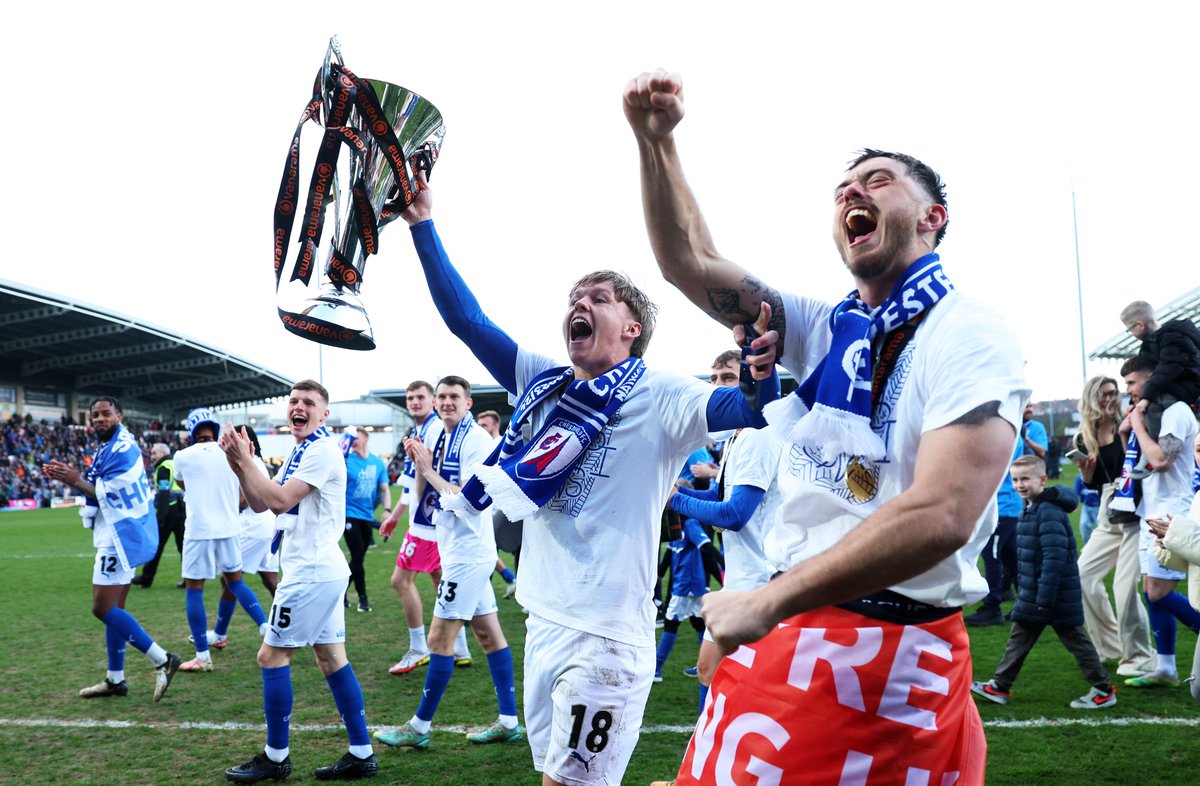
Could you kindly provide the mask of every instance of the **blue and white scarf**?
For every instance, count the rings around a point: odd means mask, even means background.
[[[408,436],[411,438],[416,438],[424,442],[430,428],[431,424],[438,420],[434,412],[430,412],[422,424],[413,426]],[[411,459],[406,456],[403,468],[402,475],[406,482],[402,482],[401,485],[410,489],[415,487],[415,467]]]
[[[1140,447],[1135,433],[1130,432],[1121,473],[1115,484],[1115,490],[1112,498],[1108,504],[1111,509],[1132,513],[1136,511],[1134,481],[1132,474],[1140,457]]]
[[[281,472],[277,475],[276,480],[281,486],[286,484],[291,475],[299,468],[301,461],[306,450],[319,439],[329,437],[331,433],[327,427],[321,426],[293,448],[291,453]],[[284,533],[293,529],[298,522],[300,501],[298,503],[286,512],[278,515],[275,524],[276,532],[271,545],[271,553],[278,552]]]
[[[645,372],[645,363],[638,357],[629,357],[593,380],[573,380],[574,370],[568,366],[549,369],[534,377],[519,399],[502,441],[476,473],[464,484],[460,495],[443,495],[441,505],[448,510],[465,512],[480,511],[493,502],[511,521],[523,520],[554,497],[582,460],[589,447],[604,431],[609,421],[619,410]],[[566,386],[561,396],[541,428],[527,443],[521,433],[536,407]]]
[[[844,454],[877,462],[885,458],[886,448],[881,438],[871,429],[873,368],[872,341],[925,312],[955,288],[942,271],[938,254],[930,253],[911,264],[883,303],[873,310],[860,300],[857,290],[849,294],[830,314],[831,344],[826,356],[792,395],[767,407],[766,416],[793,443],[811,447],[821,455],[822,460],[831,462]]]
[[[119,425],[114,436],[100,447],[85,477],[95,488],[96,499],[87,498],[81,513],[86,526],[93,526],[98,511],[114,531],[114,546],[123,567],[128,570],[144,564],[154,557],[158,544],[158,527],[152,494],[143,464],[141,451],[135,439],[123,425]]]
[[[461,465],[461,451],[467,435],[476,424],[474,416],[469,411],[449,435],[443,428],[433,450],[433,465],[439,475],[454,485],[460,485]],[[433,516],[434,511],[440,508],[437,491],[430,485],[426,484],[422,498],[416,507],[413,516],[415,523],[434,527]]]

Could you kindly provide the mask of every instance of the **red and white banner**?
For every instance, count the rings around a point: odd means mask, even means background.
[[[721,662],[679,772],[678,785],[775,786],[790,784],[813,786],[972,786],[985,783],[986,747],[982,724],[970,694],[972,671],[968,639],[960,613],[920,626],[892,624],[834,608],[827,608],[790,618],[759,642],[741,648]]]

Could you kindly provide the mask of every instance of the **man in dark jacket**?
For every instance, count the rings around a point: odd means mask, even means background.
[[[159,543],[155,556],[143,566],[142,573],[132,579],[131,583],[148,589],[154,580],[159,562],[169,539],[173,533],[177,550],[182,555],[182,543],[185,529],[186,511],[182,488],[175,482],[173,461],[169,447],[163,443],[156,443],[151,448],[153,487],[156,491],[155,506],[159,535]]]
[[[1142,342],[1138,355],[1153,362],[1153,372],[1144,387],[1138,407],[1147,417],[1148,432],[1154,437],[1158,435],[1160,419],[1163,411],[1178,400],[1186,403],[1195,413],[1200,405],[1200,329],[1190,319],[1174,319],[1160,326],[1156,320],[1153,308],[1146,301],[1134,301],[1122,310],[1121,319],[1129,333]]]
[[[1052,627],[1060,640],[1075,658],[1082,673],[1092,687],[1091,692],[1069,703],[1072,708],[1093,709],[1114,706],[1116,702],[1115,688],[1083,626],[1083,610],[1074,534],[1067,515],[1079,504],[1073,491],[1064,486],[1045,487],[1046,471],[1044,461],[1035,455],[1018,457],[1011,466],[1011,477],[1016,491],[1026,504],[1017,526],[1017,599],[1012,610],[1012,627],[1005,652],[992,680],[973,682],[972,692],[994,703],[1007,704],[1011,689],[1028,654],[1046,627]]]

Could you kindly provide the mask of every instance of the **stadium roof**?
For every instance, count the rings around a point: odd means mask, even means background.
[[[11,380],[31,387],[52,388],[89,396],[108,394],[120,398],[123,408],[134,408],[166,418],[180,416],[199,402],[211,405],[260,402],[286,394],[293,380],[241,358],[192,339],[114,312],[0,279],[0,380]]]
[[[1156,316],[1160,325],[1175,319],[1189,319],[1200,328],[1200,286],[1164,306],[1156,309]],[[1136,355],[1142,342],[1135,338],[1127,331],[1122,331],[1109,339],[1089,354],[1089,359],[1111,359],[1122,360]]]

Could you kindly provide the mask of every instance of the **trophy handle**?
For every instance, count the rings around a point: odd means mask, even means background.
[[[274,263],[277,309],[286,329],[311,340],[352,349],[373,349],[375,344],[367,313],[359,298],[367,257],[378,252],[379,233],[415,200],[417,172],[429,174],[437,160],[445,132],[440,112],[422,96],[392,83],[360,78],[345,67],[336,35],[331,39],[310,100],[300,116],[285,163],[275,207],[274,226]],[[300,136],[310,120],[324,129],[305,197],[300,200]],[[288,250],[297,213],[302,216],[295,262],[287,264]],[[319,258],[324,257],[324,284],[317,295],[312,295],[313,275]],[[326,238],[326,222],[331,204],[333,227]]]

